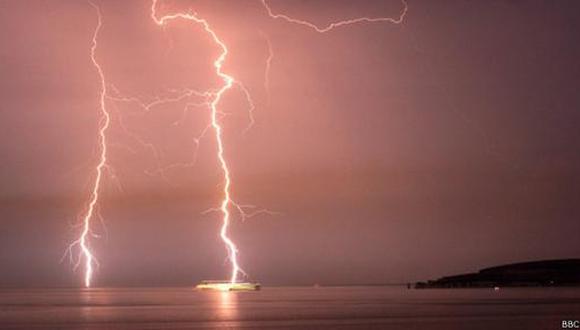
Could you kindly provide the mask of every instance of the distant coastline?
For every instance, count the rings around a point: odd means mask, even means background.
[[[555,287],[580,286],[580,259],[559,259],[557,260],[546,260],[509,264],[486,268],[482,269],[475,273],[462,274],[442,277],[438,279],[425,282],[418,282],[413,286],[417,289],[438,288],[489,288],[512,287]]]

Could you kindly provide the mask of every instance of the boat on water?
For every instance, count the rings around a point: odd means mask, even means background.
[[[205,290],[231,291],[255,291],[260,290],[261,286],[259,283],[251,282],[232,282],[224,280],[205,280],[200,282],[200,283],[196,285],[196,289]]]

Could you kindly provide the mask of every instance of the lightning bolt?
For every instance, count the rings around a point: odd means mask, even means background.
[[[187,102],[184,109],[184,114],[192,107],[207,106],[210,111],[210,122],[200,135],[193,138],[197,149],[200,140],[212,128],[217,147],[217,157],[223,176],[222,199],[219,208],[214,209],[222,213],[222,223],[219,234],[226,247],[231,268],[230,282],[235,283],[242,271],[238,261],[238,248],[229,236],[228,231],[232,217],[231,208],[240,214],[242,220],[261,214],[277,214],[266,210],[256,210],[254,205],[237,204],[231,197],[231,175],[225,154],[223,138],[223,128],[220,123],[223,113],[218,109],[224,94],[235,86],[241,90],[250,106],[248,113],[249,117],[249,124],[244,133],[254,124],[254,103],[249,92],[242,83],[221,69],[228,55],[228,48],[206,20],[193,13],[182,13],[170,14],[158,17],[156,10],[158,0],[152,0],[150,16],[157,25],[164,27],[171,21],[181,19],[200,24],[221,51],[213,63],[216,75],[222,80],[222,84],[216,89],[200,92],[188,89],[180,91],[170,91],[177,96],[155,99],[148,103],[132,97],[115,97],[108,95],[106,79],[103,70],[96,57],[98,42],[98,36],[102,26],[102,16],[100,8],[89,0],[89,3],[97,12],[97,24],[94,31],[90,51],[90,58],[100,80],[99,102],[100,114],[97,142],[99,158],[94,170],[95,175],[86,209],[81,218],[82,229],[79,238],[70,244],[68,250],[72,259],[72,252],[75,247],[79,247],[79,256],[74,269],[84,263],[84,287],[91,287],[94,267],[97,261],[91,249],[89,238],[93,235],[90,224],[94,218],[99,216],[98,211],[99,195],[105,169],[109,170],[107,162],[107,133],[111,120],[111,115],[106,106],[107,99],[119,102],[135,102],[146,111],[162,104],[187,100],[193,97],[200,97],[204,101],[200,103]],[[266,0],[260,0],[269,17],[304,26],[320,33],[325,33],[339,27],[359,23],[386,22],[396,24],[402,23],[408,10],[406,1],[402,0],[403,8],[398,18],[384,17],[363,17],[333,22],[322,28],[311,22],[291,17],[284,14],[274,13]],[[269,38],[262,33],[267,42],[268,57],[265,64],[264,87],[269,98],[269,74],[274,54]],[[122,128],[130,135],[145,146],[152,149],[158,162],[158,154],[153,145],[141,140],[137,136],[132,134],[120,123]],[[253,209],[250,213],[245,213],[244,208]],[[188,163],[171,166],[187,166],[192,165]]]
[[[271,18],[276,19],[282,19],[288,22],[305,26],[319,33],[325,33],[339,27],[365,22],[369,23],[380,22],[386,22],[396,24],[402,23],[408,10],[408,6],[406,1],[402,0],[403,8],[400,14],[397,18],[387,17],[377,17],[373,18],[369,17],[361,17],[352,19],[333,22],[324,27],[320,27],[311,22],[304,20],[293,18],[284,14],[278,14],[273,12],[266,0],[261,0],[262,4]]]
[[[85,287],[90,287],[92,281],[94,266],[97,262],[90,246],[89,238],[92,234],[91,227],[91,221],[96,216],[100,190],[103,177],[103,173],[107,166],[107,131],[109,127],[111,118],[105,104],[106,96],[107,92],[105,76],[101,66],[97,60],[96,53],[98,42],[98,36],[102,26],[102,17],[100,9],[97,5],[89,1],[89,3],[95,10],[97,14],[97,24],[92,37],[92,45],[90,49],[90,55],[91,61],[98,75],[100,81],[99,102],[100,114],[97,143],[99,152],[98,162],[95,167],[95,176],[85,213],[81,216],[82,220],[82,229],[79,238],[70,244],[68,250],[71,255],[74,247],[79,246],[79,256],[78,261],[75,266],[75,270],[83,260],[84,262],[84,283]]]
[[[267,100],[267,104],[270,105],[270,97],[271,99],[270,90],[270,75],[271,65],[274,55],[271,42],[270,39],[267,34],[262,31],[260,31],[261,36],[263,37],[266,42],[267,47],[268,55],[265,62],[264,75],[264,89],[266,93]]]
[[[219,113],[218,108],[224,94],[236,84],[240,86],[253,110],[253,104],[248,92],[244,87],[231,76],[222,71],[222,67],[228,54],[228,48],[205,19],[199,17],[195,14],[187,13],[177,13],[158,17],[156,12],[157,0],[153,0],[151,8],[151,17],[157,25],[162,26],[173,20],[180,19],[188,20],[201,25],[221,51],[219,55],[213,63],[216,75],[221,78],[223,83],[217,90],[208,92],[210,96],[209,101],[209,107],[211,111],[211,124],[217,144],[217,156],[223,175],[223,197],[219,208],[222,214],[222,225],[219,234],[227,249],[228,253],[228,258],[232,267],[230,280],[231,284],[236,282],[241,271],[238,261],[238,250],[235,244],[228,235],[228,230],[231,219],[231,214],[229,208],[233,203],[230,190],[231,186],[231,177],[227,161],[224,154],[223,130],[218,117]],[[253,117],[250,115],[251,123],[253,123]]]
[[[155,107],[175,103],[185,102],[181,116],[173,122],[174,127],[182,124],[187,114],[192,108],[209,107],[210,92],[200,92],[192,89],[168,90],[169,96],[156,96],[148,101],[144,101],[137,97],[131,96],[123,96],[116,87],[112,85],[112,89],[115,96],[111,95],[107,96],[109,100],[119,103],[131,103],[137,105],[145,113],[153,111]],[[150,176],[159,175],[166,183],[172,185],[166,174],[170,169],[192,167],[196,164],[198,150],[201,140],[212,126],[209,124],[197,135],[193,137],[194,148],[193,159],[191,162],[186,162],[174,163],[167,166],[162,165],[161,153],[153,143],[148,142],[143,138],[128,128],[125,124],[122,116],[120,114],[119,119],[119,126],[124,133],[144,148],[152,151],[157,167],[151,170],[149,169],[145,170],[145,174]],[[135,154],[138,152],[127,146],[123,145],[123,147]],[[191,101],[192,97],[197,101]],[[201,97],[201,101],[197,100]]]
[[[387,17],[361,17],[345,20],[337,21],[330,23],[324,27],[320,27],[311,22],[291,17],[287,15],[274,12],[266,0],[260,0],[267,13],[270,18],[283,20],[289,23],[300,25],[311,29],[321,34],[329,32],[336,28],[361,23],[374,23],[378,22],[385,23],[399,24],[403,22],[408,10],[408,5],[406,0],[401,0],[403,7],[400,14],[397,18]],[[270,95],[269,78],[271,67],[271,63],[273,59],[274,55],[271,42],[267,36],[261,30],[260,32],[265,39],[267,44],[268,56],[266,60],[264,79],[264,87],[267,95],[268,103],[270,103]]]
[[[215,74],[220,77],[223,83],[217,90],[200,93],[208,98],[207,103],[211,111],[211,122],[209,126],[213,129],[217,145],[217,156],[223,175],[223,197],[219,209],[222,214],[222,225],[220,231],[220,237],[226,246],[232,269],[230,283],[236,282],[241,269],[237,260],[238,250],[235,244],[227,234],[231,219],[230,207],[234,208],[241,215],[242,220],[261,213],[276,214],[273,212],[261,210],[248,214],[244,212],[244,207],[255,208],[251,205],[240,205],[232,200],[230,191],[231,179],[227,161],[224,154],[224,145],[222,135],[223,129],[220,124],[218,107],[223,95],[236,84],[242,90],[250,106],[249,115],[250,123],[244,132],[251,128],[254,122],[253,114],[254,104],[249,92],[242,84],[227,73],[223,72],[222,67],[228,55],[228,48],[211,27],[207,20],[200,18],[196,13],[181,13],[169,14],[158,17],[156,10],[158,0],[152,0],[151,11],[151,17],[157,25],[165,27],[168,22],[179,19],[187,20],[201,25],[206,33],[210,36],[215,44],[221,49],[221,53],[214,61]],[[365,22],[386,22],[399,24],[403,21],[408,9],[406,1],[402,0],[403,8],[398,18],[384,17],[373,18],[363,17],[334,22],[322,28],[308,21],[293,18],[283,14],[274,13],[266,0],[261,0],[262,4],[271,18],[284,20],[288,22],[308,27],[319,33],[325,33],[342,26]],[[274,54],[270,40],[263,32],[262,34],[267,44],[268,56],[266,60],[264,76],[264,87],[269,98],[269,75]],[[207,128],[195,141],[197,147],[199,140],[205,133]],[[144,106],[149,110],[149,106]]]

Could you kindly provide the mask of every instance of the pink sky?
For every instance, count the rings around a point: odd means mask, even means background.
[[[235,200],[282,213],[235,222],[231,232],[239,246],[242,266],[254,280],[286,284],[391,282],[419,280],[514,261],[578,256],[579,206],[578,105],[579,49],[573,3],[547,4],[520,2],[469,3],[412,1],[404,24],[370,23],[343,28],[324,34],[268,17],[259,1],[161,1],[159,9],[171,12],[191,7],[210,22],[231,50],[223,69],[246,85],[256,103],[254,127],[244,134],[249,119],[243,94],[234,88],[223,101],[226,154],[231,166]],[[77,232],[72,226],[87,197],[95,157],[99,80],[90,61],[90,42],[97,18],[91,5],[75,1],[7,1],[0,3],[0,92],[2,103],[0,110],[0,218],[4,224],[0,236],[0,285],[77,285],[79,276],[60,257]],[[101,239],[93,240],[98,262],[97,285],[179,285],[202,279],[226,277],[225,250],[218,237],[219,215],[200,213],[219,204],[220,176],[212,133],[202,139],[194,166],[167,169],[165,178],[149,174],[159,168],[194,160],[194,139],[207,124],[209,111],[198,107],[182,117],[183,102],[160,105],[145,113],[134,103],[108,101],[113,118],[110,133],[110,164],[122,189],[108,176],[103,187],[100,210],[106,229],[96,222]],[[150,101],[156,96],[171,96],[171,89],[208,89],[219,85],[211,64],[220,51],[199,26],[181,20],[162,30],[149,18],[150,2],[100,1],[104,19],[97,55],[110,84],[122,94]],[[399,1],[342,1],[271,1],[275,10],[321,24],[358,16],[397,16],[402,8]],[[269,98],[264,83],[268,48],[264,35],[269,37],[275,55],[271,63]],[[154,145],[158,157],[141,142]]]

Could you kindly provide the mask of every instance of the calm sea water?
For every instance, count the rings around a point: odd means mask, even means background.
[[[318,288],[296,287],[267,287],[257,292],[201,292],[188,288],[110,288],[83,290],[79,289],[0,289],[0,329],[146,329],[237,328],[300,329],[537,329],[562,329],[562,320],[580,320],[580,289],[545,288],[531,289],[502,289],[498,291],[485,289],[427,290],[410,290],[400,287],[324,287]]]

